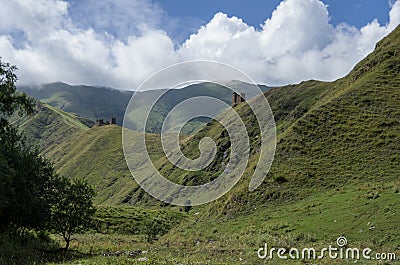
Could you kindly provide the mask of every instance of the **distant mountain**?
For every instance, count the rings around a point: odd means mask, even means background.
[[[133,94],[133,91],[123,91],[115,89],[103,87],[85,86],[73,86],[63,83],[52,83],[39,86],[20,86],[18,89],[39,100],[63,111],[73,113],[91,120],[102,119],[108,120],[112,117],[115,117],[118,125],[122,125],[123,120],[126,108]],[[160,132],[162,123],[169,111],[177,104],[183,100],[197,96],[209,96],[218,98],[229,104],[231,103],[231,92],[228,88],[212,83],[203,83],[195,84],[179,89],[171,89],[158,101],[150,115],[147,125],[146,131],[155,133]],[[135,106],[133,115],[139,118],[143,107],[149,104],[149,100],[155,92],[151,90],[135,93]],[[199,129],[204,124],[210,120],[199,118],[189,123],[185,128],[185,133],[191,133]],[[239,88],[253,85],[238,81],[231,81],[226,84],[233,88]],[[265,86],[259,86],[264,91],[269,89]],[[133,128],[139,127],[134,124]],[[141,122],[141,119],[136,122]]]
[[[129,91],[122,91],[115,89],[103,87],[85,86],[73,86],[63,83],[52,83],[39,86],[19,86],[18,90],[22,91],[31,96],[58,109],[62,110],[66,112],[74,113],[78,115],[95,121],[97,119],[109,119],[112,117],[117,117],[117,124],[121,125],[125,111],[126,106],[131,98],[133,92]]]
[[[239,252],[242,259],[250,264],[260,263],[255,250],[268,242],[277,246],[308,246],[325,247],[336,243],[337,237],[342,235],[351,240],[352,246],[374,247],[387,251],[397,251],[400,234],[399,220],[400,188],[400,64],[400,26],[388,36],[377,44],[375,51],[362,61],[345,77],[333,82],[306,81],[299,84],[270,89],[262,95],[268,99],[275,118],[278,140],[274,162],[263,183],[256,191],[249,192],[249,183],[260,153],[259,130],[255,124],[254,116],[246,104],[240,104],[235,108],[247,127],[251,149],[249,162],[243,177],[230,192],[214,202],[194,209],[188,220],[159,240],[161,245],[171,247],[194,246],[196,255],[201,251],[220,257],[222,263],[233,263],[225,253],[234,250]],[[44,154],[54,162],[59,173],[70,177],[87,179],[99,191],[95,202],[107,205],[117,205],[122,204],[164,206],[141,189],[133,179],[126,165],[121,145],[121,127],[114,125],[88,128],[86,120],[51,107],[47,107],[24,123],[24,129],[39,142],[44,142]],[[198,185],[215,179],[224,168],[224,163],[230,156],[220,155],[230,148],[229,137],[219,123],[213,121],[194,134],[182,140],[182,152],[193,159],[199,155],[198,142],[206,136],[214,139],[218,149],[216,159],[202,172],[186,172],[172,165],[163,155],[158,134],[147,134],[148,148],[157,169],[174,182],[189,185]],[[197,92],[190,87],[180,91],[179,99]],[[179,97],[173,94],[166,96],[164,110],[171,108],[167,103],[174,101]],[[210,85],[207,90],[211,92],[216,88]]]

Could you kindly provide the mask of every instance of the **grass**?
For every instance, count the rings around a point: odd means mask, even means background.
[[[175,226],[174,220],[177,209],[153,200],[135,184],[126,169],[120,145],[120,128],[116,126],[94,128],[81,133],[78,138],[61,144],[48,154],[54,159],[60,172],[75,177],[85,178],[98,185],[99,194],[96,200],[104,205],[134,204],[143,207],[152,207],[154,221],[163,210],[171,214],[164,220],[171,230],[150,246],[140,233],[130,236],[117,234],[129,230],[129,219],[139,214],[138,227],[145,218],[140,212],[122,213],[117,210],[106,210],[99,218],[106,222],[110,218],[117,220],[114,227],[109,228],[114,234],[104,236],[97,233],[79,235],[80,243],[73,246],[85,256],[54,263],[86,264],[305,264],[311,261],[259,260],[255,252],[265,243],[280,247],[325,247],[330,244],[334,245],[338,236],[346,236],[350,247],[370,248],[380,252],[395,252],[400,257],[399,228],[400,176],[400,61],[400,27],[379,43],[374,53],[358,64],[348,76],[334,82],[307,81],[297,85],[271,89],[265,93],[270,103],[276,119],[278,135],[278,143],[274,162],[263,184],[254,192],[248,192],[248,184],[258,160],[260,145],[257,126],[253,126],[254,118],[246,104],[239,105],[236,109],[246,125],[250,136],[251,153],[249,163],[242,179],[230,192],[216,201],[207,205],[193,208],[179,225]],[[221,163],[230,158],[223,155],[230,148],[229,137],[219,124],[213,121],[190,138],[182,139],[182,150],[188,157],[198,157],[198,143],[205,136],[213,138],[218,145],[217,158],[202,172],[190,173],[179,170],[159,155],[160,146],[157,135],[147,135],[155,164],[173,181],[190,185],[195,185],[210,181],[222,171]],[[148,260],[142,263],[125,255],[118,257],[103,257],[104,251],[128,251],[132,249],[150,250],[145,256]],[[399,261],[362,260],[362,264],[398,264]],[[317,264],[354,264],[350,261],[324,259]]]
[[[95,202],[99,204],[112,205],[117,205],[123,203],[128,203],[133,204],[138,202],[142,199],[152,204],[157,203],[142,191],[138,187],[127,167],[122,149],[121,127],[114,125],[95,127],[76,135],[74,142],[66,141],[55,147],[45,155],[51,158],[54,163],[58,173],[71,178],[83,178],[96,188],[97,194]],[[151,141],[155,141],[158,137],[150,135]]]
[[[257,257],[257,250],[266,243],[271,247],[299,248],[312,247],[318,249],[336,245],[336,240],[340,235],[347,238],[349,247],[370,248],[376,253],[395,253],[400,258],[400,244],[398,240],[400,232],[397,228],[400,214],[396,207],[400,202],[400,196],[397,190],[399,183],[394,182],[385,184],[377,183],[355,189],[351,187],[337,191],[330,191],[313,195],[304,200],[292,204],[261,206],[252,205],[252,210],[234,218],[222,218],[210,217],[204,209],[194,208],[180,225],[176,226],[155,243],[149,244],[143,234],[130,234],[125,231],[102,233],[94,232],[76,235],[71,247],[74,251],[63,257],[58,256],[54,261],[48,260],[46,264],[261,264],[265,262]],[[100,210],[100,216],[112,217],[113,222],[119,223],[122,216],[131,220],[134,215],[142,215],[146,209],[125,209]],[[354,264],[354,261],[334,260],[326,259],[318,260],[318,264]],[[301,264],[299,260],[287,261],[276,258],[264,264]],[[362,264],[396,264],[396,261],[379,262],[375,261],[361,260]],[[367,195],[373,190],[378,191],[379,197],[372,199]],[[141,262],[137,259],[147,257],[147,262]],[[52,236],[57,242],[62,243],[60,238]],[[156,217],[151,211],[145,214]],[[302,263],[313,263],[310,259]],[[133,252],[138,254],[129,256]]]
[[[65,244],[61,236],[32,230],[23,232],[12,230],[0,232],[0,264],[76,264],[80,263],[85,264],[112,264],[116,261],[112,259],[116,252],[131,253],[131,255],[125,254],[126,262],[121,264],[127,264],[141,255],[138,250],[147,250],[153,248],[148,239],[148,230],[146,226],[154,227],[154,222],[159,226],[158,233],[153,235],[155,240],[187,218],[186,214],[171,208],[161,209],[153,209],[138,207],[123,207],[97,206],[96,214],[94,218],[93,225],[86,234],[80,234],[74,235],[68,253],[61,250]],[[105,254],[108,259],[104,258]]]
[[[88,130],[93,124],[93,122],[87,119],[68,113],[61,111],[46,104],[44,104],[41,110],[32,117],[25,117],[19,118],[13,122],[19,125],[25,136],[33,146],[37,146],[44,153],[61,143],[72,140],[75,134],[81,132]],[[15,116],[13,119],[17,119]]]

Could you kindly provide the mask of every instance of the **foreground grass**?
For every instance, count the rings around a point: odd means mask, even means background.
[[[205,208],[194,208],[179,226],[176,226],[158,240],[149,244],[145,234],[121,234],[122,230],[112,233],[110,229],[108,234],[93,232],[74,236],[70,251],[66,253],[52,251],[63,245],[61,238],[51,234],[52,244],[38,246],[31,243],[11,246],[18,249],[4,248],[4,241],[1,245],[3,252],[14,251],[13,263],[0,263],[4,264],[323,264],[399,264],[400,260],[348,260],[327,258],[320,260],[279,260],[276,254],[272,260],[258,259],[257,250],[267,242],[269,247],[296,248],[300,250],[313,247],[318,251],[330,245],[336,247],[336,239],[344,235],[348,241],[348,248],[372,248],[372,257],[377,253],[394,253],[400,259],[400,232],[397,228],[400,217],[400,181],[388,183],[375,183],[359,185],[350,185],[345,188],[320,193],[316,190],[314,195],[294,203],[273,204],[253,207],[248,212],[224,217],[210,217]],[[118,210],[108,209],[101,214],[101,218],[110,217],[111,212],[119,222],[121,229],[134,223],[134,214],[143,215],[141,208],[122,213]],[[154,212],[145,214],[150,218],[158,218]],[[46,248],[47,252],[39,251],[40,248]],[[31,258],[24,260],[24,255]]]
[[[230,218],[216,218],[207,222],[203,222],[203,218],[210,218],[201,214],[196,214],[197,209],[192,210],[190,217],[182,225],[177,227],[152,245],[144,244],[140,237],[133,238],[113,235],[98,239],[98,235],[84,235],[80,237],[81,243],[76,245],[77,249],[87,253],[91,250],[97,253],[95,257],[79,260],[80,264],[141,264],[138,259],[146,257],[147,261],[142,264],[306,264],[354,264],[355,260],[339,260],[326,259],[314,261],[300,260],[280,260],[276,257],[272,260],[260,260],[257,256],[257,250],[266,243],[271,247],[299,248],[312,247],[318,250],[331,245],[335,247],[337,238],[344,235],[348,241],[348,247],[371,248],[374,253],[395,253],[400,258],[400,232],[397,228],[400,217],[400,212],[398,207],[400,203],[399,183],[377,183],[319,193],[306,199],[292,204],[272,205],[254,209],[246,214]],[[102,257],[100,252],[115,251],[130,251],[138,249],[148,251],[147,253],[133,258],[126,255],[118,257]],[[361,260],[356,263],[367,264],[399,264],[399,261],[391,261]]]

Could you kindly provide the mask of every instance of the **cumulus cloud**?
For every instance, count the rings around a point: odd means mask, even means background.
[[[218,13],[205,25],[187,39],[183,44],[176,47],[173,39],[162,29],[160,17],[164,15],[163,11],[149,1],[107,0],[101,2],[89,0],[77,10],[77,0],[68,3],[60,0],[18,0],[12,1],[0,0],[2,6],[0,14],[0,56],[19,67],[18,75],[22,84],[62,81],[73,84],[105,85],[123,89],[134,89],[151,74],[171,64],[187,60],[214,60],[230,64],[242,70],[258,82],[273,85],[293,83],[308,79],[334,80],[348,73],[355,64],[373,50],[376,42],[393,30],[400,22],[400,0],[394,3],[390,12],[390,22],[386,25],[380,25],[376,19],[359,29],[345,23],[337,26],[330,25],[327,7],[320,0],[283,0],[259,30],[249,26],[239,18]]]
[[[155,3],[149,1],[137,0],[84,0],[69,0],[69,13],[71,18],[77,27],[87,29],[93,28],[97,32],[103,33],[105,32],[118,38],[123,39],[131,35],[140,35],[143,30],[147,28],[158,28],[162,22],[165,16],[164,11]]]
[[[299,82],[307,79],[334,80],[347,74],[355,64],[373,50],[376,43],[395,28],[400,22],[400,0],[395,3],[390,12],[390,24],[381,26],[376,19],[360,29],[344,24],[335,27],[329,23],[329,16],[327,8],[320,0],[286,0],[281,2],[270,18],[266,20],[261,30],[257,30],[235,17],[229,18],[224,14],[220,13],[215,15],[213,19],[185,42],[179,52],[184,59],[197,58],[214,59],[230,63],[248,73],[257,81],[273,85],[279,85]]]

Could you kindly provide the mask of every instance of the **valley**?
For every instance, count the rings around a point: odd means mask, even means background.
[[[335,244],[338,237],[345,236],[351,247],[370,247],[375,252],[394,252],[400,257],[400,80],[400,27],[377,44],[375,51],[355,66],[349,74],[335,82],[308,81],[282,87],[266,88],[262,96],[266,97],[274,114],[277,132],[277,146],[273,164],[263,184],[251,193],[247,188],[259,158],[260,133],[250,109],[246,103],[239,104],[235,109],[245,124],[250,140],[250,158],[243,177],[230,192],[210,204],[188,208],[169,205],[153,198],[138,186],[127,167],[122,148],[122,134],[121,123],[129,92],[117,92],[107,89],[79,89],[63,84],[54,84],[39,90],[23,88],[26,93],[44,102],[43,108],[31,117],[18,121],[25,134],[54,165],[57,173],[70,178],[84,179],[95,188],[98,226],[85,234],[79,234],[71,246],[78,253],[71,253],[63,260],[50,261],[46,264],[274,264],[299,264],[300,260],[259,260],[256,251],[266,243],[276,247],[322,247]],[[196,84],[169,95],[151,119],[152,123],[145,137],[152,162],[171,180],[179,184],[198,185],[211,181],[222,171],[221,164],[230,158],[223,155],[229,148],[229,136],[217,121],[204,120],[190,128],[182,135],[181,148],[186,156],[196,158],[199,154],[198,143],[205,137],[213,138],[218,148],[216,160],[201,172],[185,172],[171,164],[163,154],[159,134],[160,122],[175,103],[201,93],[222,97],[228,103],[231,99],[230,92],[208,84]],[[117,125],[94,126],[95,118],[117,117]],[[318,264],[353,264],[354,260],[326,259],[318,260]],[[104,257],[105,252],[126,252],[144,250],[134,257],[127,255]],[[375,260],[362,260],[362,264],[395,264],[399,261],[380,263]],[[64,92],[75,89],[89,93],[75,98],[76,94]],[[157,230],[149,241],[148,229]],[[144,105],[147,92],[142,92]]]

